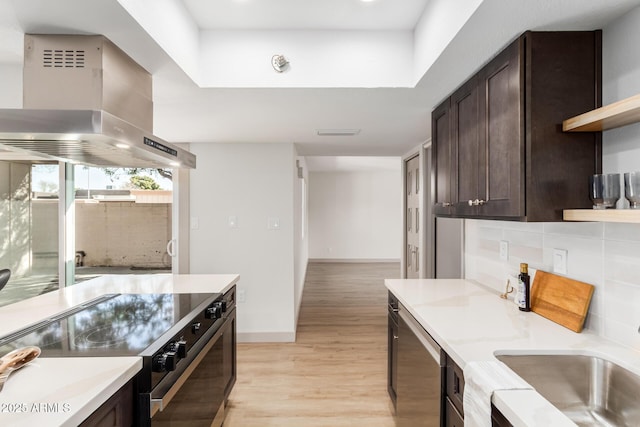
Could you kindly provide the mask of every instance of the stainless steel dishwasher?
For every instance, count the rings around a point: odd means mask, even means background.
[[[409,427],[420,426],[436,427],[441,425],[442,399],[444,359],[442,350],[435,340],[424,330],[402,304],[398,302],[398,338],[397,367],[397,402],[396,425]]]

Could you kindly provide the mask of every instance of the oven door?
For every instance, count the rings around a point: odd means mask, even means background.
[[[225,321],[184,372],[166,392],[155,390],[151,392],[151,425],[155,427],[170,426],[187,426],[191,427],[206,426],[221,426],[224,419],[224,411],[226,400],[235,380],[235,308],[226,313]]]

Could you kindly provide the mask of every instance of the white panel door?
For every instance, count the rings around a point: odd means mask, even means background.
[[[405,264],[406,268],[406,278],[420,278],[420,243],[421,223],[420,219],[421,211],[420,200],[421,184],[420,165],[419,154],[406,161],[405,169],[406,209],[405,215],[406,233]]]

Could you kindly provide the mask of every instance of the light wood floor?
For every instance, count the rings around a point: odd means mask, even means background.
[[[267,426],[358,426],[377,427],[394,426],[390,403],[386,388],[387,362],[387,294],[383,278],[399,278],[400,266],[394,263],[309,263],[295,343],[261,344],[238,344],[238,378],[230,398],[224,427]]]

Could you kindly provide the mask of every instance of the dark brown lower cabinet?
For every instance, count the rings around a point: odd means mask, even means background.
[[[389,292],[388,295],[388,358],[387,381],[387,389],[395,412],[397,404],[397,372],[398,364],[397,360],[398,356],[398,301],[396,297]]]
[[[446,371],[446,386],[445,388],[447,397],[452,403],[460,415],[464,413],[463,405],[464,381],[463,370],[457,365],[449,355],[446,355],[445,367]]]
[[[491,409],[492,427],[514,427],[499,410],[492,404]]]
[[[445,409],[445,427],[464,427],[464,420],[462,415],[458,411],[449,398],[446,398]]]
[[[92,414],[80,424],[80,427],[130,427],[134,425],[134,412],[133,408],[134,382],[131,380],[121,388],[105,402]]]

